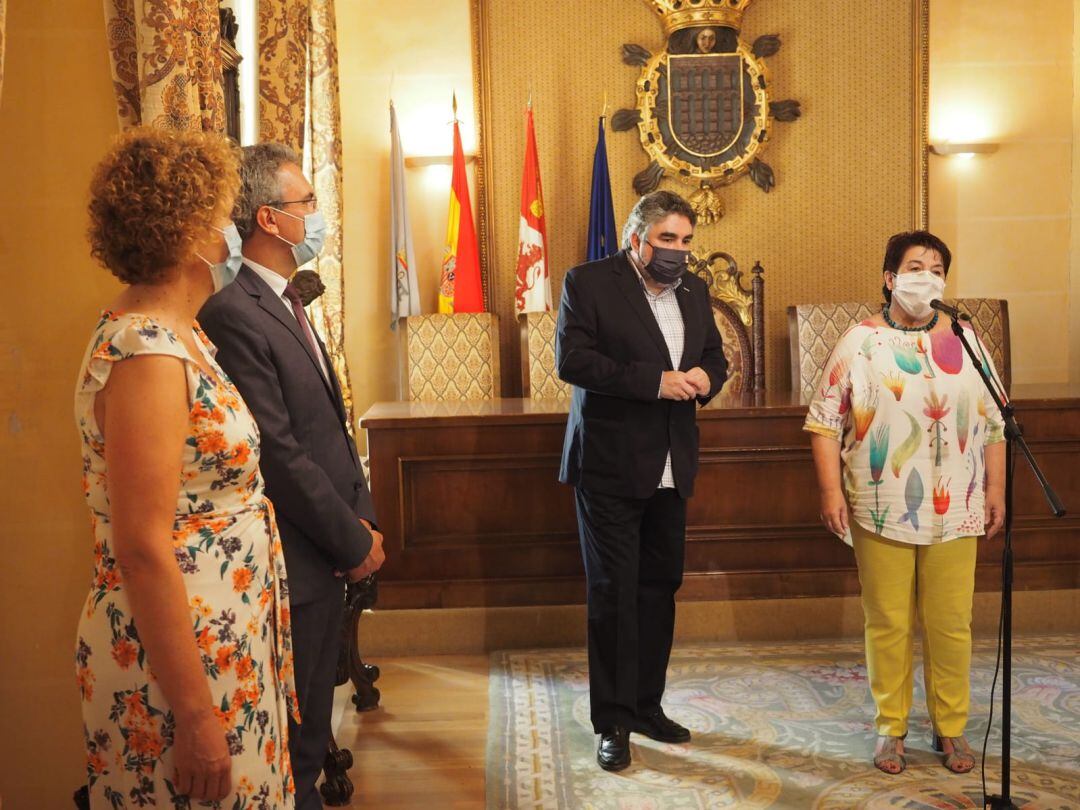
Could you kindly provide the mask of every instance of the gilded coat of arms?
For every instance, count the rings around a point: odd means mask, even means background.
[[[759,36],[750,46],[740,38],[743,13],[754,0],[648,0],[662,22],[667,39],[665,50],[654,55],[638,44],[625,44],[622,49],[623,63],[643,69],[636,86],[637,108],[620,110],[612,117],[612,128],[621,132],[637,127],[643,147],[652,162],[634,178],[634,189],[639,195],[654,190],[667,174],[698,188],[688,198],[705,223],[713,222],[723,215],[723,204],[715,188],[732,183],[747,172],[758,187],[767,193],[775,184],[774,170],[759,157],[768,144],[772,121],[794,122],[800,115],[799,101],[770,101],[770,88],[764,59],[778,53],[781,44],[778,35]]]

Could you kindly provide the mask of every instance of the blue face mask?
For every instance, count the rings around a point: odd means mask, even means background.
[[[319,255],[324,244],[327,226],[321,211],[315,211],[304,216],[305,237],[301,243],[293,243],[278,234],[278,238],[290,245],[297,268],[311,261]],[[280,209],[272,209],[295,219],[302,218]]]
[[[223,262],[213,263],[198,254],[201,259],[208,264],[215,294],[236,279],[243,262],[242,249],[242,240],[234,223],[230,223],[225,229],[215,228],[224,235],[229,254]]]

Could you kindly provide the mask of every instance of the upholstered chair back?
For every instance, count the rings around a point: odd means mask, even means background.
[[[880,311],[880,303],[848,302],[844,303],[805,304],[788,307],[789,338],[791,351],[792,388],[808,400],[812,396],[822,370],[837,340],[848,328]],[[1011,387],[1011,356],[1007,301],[999,299],[973,298],[960,298],[945,301],[971,315],[973,327],[985,344],[1007,390]]]
[[[448,401],[493,399],[499,396],[499,351],[498,318],[494,313],[457,313],[411,316],[405,319],[406,369],[408,384],[408,399],[416,401]]]
[[[534,312],[518,315],[521,331],[521,342],[523,395],[534,400],[545,399],[568,399],[571,394],[571,386],[559,379],[555,359],[555,339],[557,324],[557,312]]]

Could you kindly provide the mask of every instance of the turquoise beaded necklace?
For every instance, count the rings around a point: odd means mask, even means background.
[[[890,328],[905,332],[913,332],[930,331],[937,324],[940,312],[935,311],[932,319],[926,324],[919,326],[908,327],[897,324],[891,317],[889,311],[889,303],[882,304],[882,314],[885,321]]]

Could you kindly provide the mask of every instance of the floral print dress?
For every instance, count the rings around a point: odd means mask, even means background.
[[[865,321],[854,326],[840,337],[824,369],[803,429],[840,440],[845,494],[855,521],[865,529],[897,542],[928,545],[984,532],[985,446],[1003,440],[1003,427],[998,410],[957,336],[950,331],[906,332]],[[1001,384],[988,352],[970,329],[966,337],[991,378]]]
[[[235,810],[293,808],[293,785],[287,745],[287,722],[290,712],[298,720],[293,676],[288,597],[282,551],[271,504],[265,497],[259,467],[259,436],[255,421],[236,390],[213,359],[213,346],[196,325],[193,329],[205,361],[217,377],[207,375],[175,334],[144,315],[105,312],[94,332],[84,360],[75,397],[76,418],[81,437],[84,489],[94,530],[94,575],[78,628],[75,671],[81,695],[91,807],[111,808],[203,806]],[[232,793],[221,803],[196,803],[176,793],[173,754],[174,718],[144,652],[112,546],[104,441],[94,415],[95,394],[103,388],[116,361],[147,354],[176,356],[184,361],[191,407],[172,537],[173,551],[187,590],[192,629],[232,758]]]

